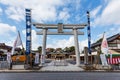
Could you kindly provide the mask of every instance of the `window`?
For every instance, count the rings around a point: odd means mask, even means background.
[[[117,44],[108,44],[109,47],[117,47]]]
[[[120,49],[120,44],[118,44],[118,48]]]

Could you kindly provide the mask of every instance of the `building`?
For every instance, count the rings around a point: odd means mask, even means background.
[[[11,52],[12,48],[12,47],[7,45],[4,43],[0,43],[0,54],[6,54],[9,49]],[[15,51],[18,52],[22,50],[20,48],[16,48]]]
[[[110,50],[113,50],[117,52],[120,52],[120,33],[116,34],[112,36],[107,38],[108,46]],[[92,51],[96,51],[96,50],[100,49],[101,44],[102,42],[102,38],[100,39],[91,45],[91,47]]]
[[[119,33],[117,34],[116,34],[112,36],[107,38],[108,45],[109,49],[109,53],[113,54],[112,55],[112,59],[111,61],[110,55],[105,56],[107,57],[108,64],[120,64],[120,33]],[[91,45],[92,52],[99,52],[98,56],[101,52],[101,48],[102,38],[100,39]],[[96,57],[96,59],[97,59],[97,58]]]

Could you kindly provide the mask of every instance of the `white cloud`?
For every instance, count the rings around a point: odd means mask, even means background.
[[[109,1],[107,5],[104,10],[103,10],[101,15],[100,15],[95,19],[93,24],[95,25],[93,26],[100,25],[104,26],[111,25],[120,25],[120,15],[119,17],[120,11],[120,0],[112,0],[110,1]]]
[[[9,18],[13,19],[14,20],[19,21],[24,20],[24,15],[22,14],[24,14],[22,9],[21,8],[9,7],[8,7],[6,11],[5,9],[5,11]]]
[[[36,31],[34,30],[32,30],[32,49],[35,50],[39,47],[37,46],[40,46],[41,40],[40,36],[41,38],[41,36],[36,35]]]
[[[15,36],[12,34],[16,34],[17,30],[16,32],[16,27],[14,26],[8,25],[10,24],[0,23],[0,35],[1,39],[0,37],[0,42],[2,42],[6,44],[6,45],[13,46],[13,43],[15,39]]]
[[[108,29],[109,30],[105,32],[105,34],[106,38],[107,38],[116,34],[120,33],[120,26],[114,26],[112,27],[111,27]],[[103,33],[99,34],[96,36],[96,38],[97,40],[93,42],[97,42],[96,41],[103,37]]]
[[[80,50],[83,50],[85,48],[83,47],[88,47],[88,40],[86,39],[87,40],[83,40],[79,42],[79,43],[80,48],[79,46]]]
[[[15,26],[11,26],[7,24],[1,23],[0,24],[0,35],[2,36],[6,36],[10,35],[10,32],[16,32],[16,27]]]
[[[40,44],[41,42],[41,36],[39,36],[37,35],[35,30],[32,30],[32,35],[31,33],[32,37],[32,43],[31,41],[32,45],[31,43],[32,47],[32,50],[37,50],[38,46],[42,45]],[[26,30],[22,30],[22,32],[24,36],[24,39],[26,36]],[[26,44],[27,43],[24,43],[24,47]],[[25,40],[26,40],[27,39],[25,39]]]
[[[70,17],[70,14],[68,13],[68,9],[64,8],[59,14],[59,16],[58,16],[61,21],[62,19],[65,23]]]
[[[52,42],[48,44],[47,43],[47,48],[51,47],[52,48],[60,48],[58,47],[63,48],[72,46],[76,45],[74,43],[74,36],[70,36],[72,37],[69,37],[68,41],[67,39],[57,40],[51,39]],[[79,49],[80,51],[84,49],[84,47],[87,47],[88,45],[88,40],[87,39],[85,40],[79,41]],[[92,42],[93,42],[93,41],[92,40]]]
[[[0,3],[3,3],[1,4],[7,5],[7,7],[5,11],[7,15],[9,18],[14,20],[19,21],[25,20],[25,8],[31,8],[32,10],[32,19],[37,22],[45,22],[50,21],[48,22],[52,21],[61,20],[64,22],[66,22],[70,16],[70,15],[69,11],[74,10],[77,12],[79,9],[80,11],[80,6],[81,0],[71,1],[73,0],[30,0],[32,1],[24,0],[1,0]],[[71,5],[70,8],[66,9],[65,9],[67,5]],[[58,8],[63,7],[63,10],[61,11],[58,10],[60,9]]]
[[[102,6],[101,5],[99,6],[93,10],[90,12],[92,13],[90,13],[92,18],[96,18],[96,16],[100,10]]]
[[[55,21],[57,17],[56,18],[57,14],[56,9],[53,7],[45,9],[46,8],[41,8],[41,6],[37,6],[40,8],[38,9],[33,9],[32,12],[33,10],[32,15],[33,13],[32,17],[33,19],[40,22],[45,21]]]
[[[108,36],[110,36],[120,33],[120,26],[114,26],[107,31]]]
[[[74,37],[73,36],[71,37],[67,40],[66,39],[58,40],[54,39],[56,40],[53,39],[51,40],[52,42],[48,44],[47,43],[47,47],[58,48],[60,47],[61,48],[69,47],[74,45]]]
[[[6,12],[9,17],[10,18],[14,20],[15,20],[19,21],[24,20],[25,12],[25,8],[31,8],[32,10],[32,18],[36,21],[40,21],[38,22],[43,21],[55,21],[57,17],[57,7],[58,7],[64,4],[64,1],[62,0],[33,0],[29,1],[25,0],[1,0],[0,4],[1,3],[8,6],[6,10]]]

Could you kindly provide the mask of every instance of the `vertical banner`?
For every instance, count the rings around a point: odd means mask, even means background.
[[[39,53],[36,53],[35,58],[35,64],[39,64]]]
[[[103,66],[108,66],[107,60],[105,54],[100,54],[101,61]]]
[[[88,10],[87,12],[88,24],[87,30],[88,36],[88,51],[90,55],[91,53],[91,37],[90,24],[90,15]]]
[[[108,44],[106,37],[104,32],[103,37],[103,39],[101,45],[101,49],[102,53],[108,55],[109,50],[108,52],[109,49]]]
[[[26,13],[26,55],[30,54],[31,52],[31,9],[25,9]]]

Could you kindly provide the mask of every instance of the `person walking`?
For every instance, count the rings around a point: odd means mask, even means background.
[[[10,50],[8,50],[7,55],[7,62],[9,66],[10,71],[12,68],[12,61],[11,54]]]

